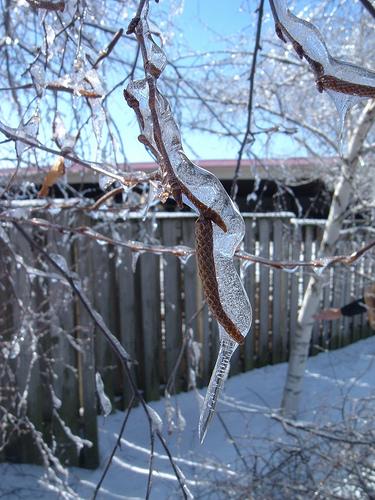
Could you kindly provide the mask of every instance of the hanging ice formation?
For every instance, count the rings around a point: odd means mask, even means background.
[[[375,97],[375,72],[347,62],[332,57],[319,30],[311,23],[297,17],[288,9],[286,0],[269,0],[276,25],[276,34],[285,42],[289,40],[300,57],[306,59],[314,73],[318,90],[321,92],[326,91],[334,101],[342,123],[349,108],[361,100]]]
[[[179,205],[186,204],[199,214],[196,226],[196,248],[198,268],[207,302],[212,314],[219,324],[220,344],[218,358],[210,382],[201,412],[199,427],[199,435],[202,442],[206,434],[209,422],[214,414],[217,398],[229,371],[231,357],[240,342],[242,343],[250,328],[252,316],[251,306],[233,262],[234,253],[244,236],[245,228],[242,217],[217,178],[212,174],[192,163],[183,151],[179,129],[172,115],[169,103],[157,88],[157,80],[166,65],[166,56],[160,47],[153,41],[147,21],[148,2],[139,16],[130,23],[128,32],[135,32],[141,48],[146,78],[136,81],[131,81],[124,92],[127,103],[136,113],[141,131],[139,138],[154,154],[161,168],[163,182]]]

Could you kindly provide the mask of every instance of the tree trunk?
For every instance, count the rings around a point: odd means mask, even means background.
[[[322,280],[316,276],[312,276],[309,281],[298,317],[296,334],[292,342],[287,375],[281,407],[284,415],[289,418],[295,418],[297,414],[303,379],[310,343],[314,321],[313,317],[319,307],[322,288]],[[346,212],[350,201],[352,189],[351,181],[357,166],[360,152],[367,135],[375,118],[375,101],[370,101],[365,107],[350,141],[348,151],[347,158],[343,159],[343,164],[341,176],[334,193],[319,252],[320,257],[333,256]]]

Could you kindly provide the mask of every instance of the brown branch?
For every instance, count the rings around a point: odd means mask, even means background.
[[[369,0],[360,0],[360,1],[364,7],[369,12],[371,16],[375,19],[375,8]]]
[[[67,233],[85,236],[93,240],[106,243],[110,245],[119,246],[126,248],[133,252],[143,252],[147,253],[171,255],[185,259],[195,254],[195,250],[190,247],[182,245],[170,246],[150,244],[133,240],[119,240],[108,237],[86,226],[81,226],[73,228],[49,222],[39,218],[34,218],[22,220],[12,217],[4,213],[0,215],[1,221],[29,225],[53,230],[62,233]],[[328,257],[306,261],[281,261],[269,259],[246,252],[237,250],[235,254],[237,258],[273,268],[290,272],[299,267],[305,267],[325,269],[336,264],[352,265],[362,257],[366,253],[375,247],[375,239],[349,255],[343,255]],[[43,207],[38,206],[38,210],[50,208],[50,203]]]
[[[98,209],[101,205],[105,203],[110,199],[119,194],[123,192],[123,187],[118,187],[106,193],[102,196],[92,205],[88,207],[87,206],[87,210],[94,211]]]
[[[117,31],[108,45],[105,49],[101,50],[97,59],[93,64],[93,68],[97,68],[97,67],[101,61],[109,56],[120,39],[122,37],[123,33],[123,29],[121,27],[121,29]]]
[[[148,5],[148,0],[140,0],[136,13],[134,17],[129,24],[128,27],[126,34],[129,35],[135,33],[135,30],[140,20],[140,17],[145,4],[147,3]]]
[[[116,442],[112,450],[109,458],[100,479],[95,488],[92,500],[96,500],[98,493],[111,465],[115,454],[117,450],[120,446],[121,440],[133,406],[135,399],[134,394],[129,402],[127,410],[124,418],[122,423],[120,431],[116,440]]]
[[[244,150],[248,141],[248,137],[252,135],[251,130],[252,113],[253,105],[254,85],[258,52],[261,48],[260,41],[264,4],[264,0],[260,0],[258,11],[257,29],[250,73],[250,84],[248,101],[247,112],[247,120],[246,129],[240,148],[231,188],[231,197],[235,202],[237,191],[237,183],[241,166],[241,162]]]

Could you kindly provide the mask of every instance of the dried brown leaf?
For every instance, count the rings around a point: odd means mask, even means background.
[[[38,194],[38,197],[44,197],[48,196],[49,188],[54,185],[59,178],[65,173],[64,160],[64,156],[58,156],[56,160],[49,171],[45,176],[43,184]]]

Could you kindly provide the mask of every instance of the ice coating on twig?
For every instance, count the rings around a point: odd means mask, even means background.
[[[157,81],[166,64],[165,54],[153,41],[147,21],[147,1],[140,20],[134,29],[141,47],[146,78],[130,82],[124,94],[128,104],[135,111],[141,131],[140,141],[152,151],[161,167],[163,181],[178,202],[182,201],[190,206],[207,222],[212,225],[212,256],[214,263],[214,271],[210,277],[217,289],[221,308],[236,330],[239,337],[243,339],[250,329],[252,316],[251,308],[248,298],[233,262],[234,253],[244,237],[245,229],[243,218],[217,178],[212,174],[194,164],[184,153],[179,129],[173,117],[168,100],[161,94],[157,87]],[[209,423],[213,416],[218,396],[228,373],[231,357],[238,344],[231,338],[229,329],[225,332],[223,325],[219,325],[220,333],[220,347],[218,359],[213,373],[201,413],[199,432],[202,442],[206,434]],[[211,308],[214,317],[218,317]]]
[[[107,417],[112,411],[112,405],[110,400],[106,394],[105,395],[104,385],[103,381],[99,372],[96,372],[95,378],[96,382],[96,388],[101,408],[104,416]]]
[[[320,91],[326,90],[334,102],[339,113],[342,123],[348,109],[361,100],[375,96],[375,72],[348,62],[334,58],[330,53],[323,37],[317,28],[311,23],[292,14],[288,8],[286,0],[270,0],[271,5],[275,19],[277,34],[284,40],[290,40],[300,57],[304,57],[309,63],[315,74],[317,86]]]
[[[324,39],[319,30],[311,23],[292,14],[288,8],[286,0],[273,0],[279,22],[287,31],[292,38],[294,40],[300,44],[304,52],[308,57],[322,65],[324,70],[324,74],[331,75],[342,80],[348,81],[355,84],[375,87],[375,72],[345,61],[334,58],[329,52]]]

